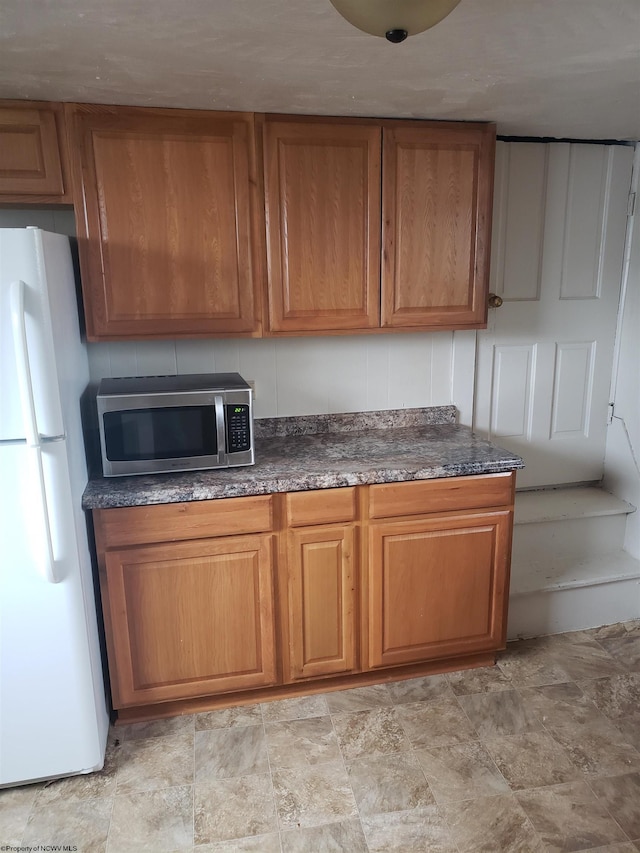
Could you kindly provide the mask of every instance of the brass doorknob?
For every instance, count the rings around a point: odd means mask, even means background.
[[[489,308],[500,308],[503,304],[503,298],[500,296],[490,292],[488,299],[488,304]]]

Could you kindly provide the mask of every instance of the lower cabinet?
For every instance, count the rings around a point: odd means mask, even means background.
[[[154,545],[107,552],[106,557],[113,653],[112,684],[114,698],[119,706],[155,702],[269,685],[275,682],[275,662],[271,534]]]
[[[286,607],[289,642],[286,680],[350,672],[355,668],[356,653],[356,628],[355,624],[356,584],[354,557],[354,529],[348,525],[327,527],[295,529],[288,536]]]
[[[370,525],[369,665],[373,667],[391,666],[500,648],[504,641],[508,576],[507,571],[511,534],[511,514],[508,510],[489,513],[470,513],[403,521],[394,520]]]
[[[505,644],[515,474],[509,473],[197,502],[93,511],[114,708],[131,718],[162,714],[162,703],[172,703],[167,713],[177,712],[175,702],[233,700],[234,693],[278,687],[279,695],[321,689],[332,681],[364,683],[385,667],[401,678],[403,667],[452,668],[459,657],[467,665],[485,662]]]

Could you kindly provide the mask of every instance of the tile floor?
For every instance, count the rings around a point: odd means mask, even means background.
[[[102,773],[0,792],[0,846],[70,845],[81,853],[256,851],[260,853],[304,853],[386,851],[445,853],[567,851],[640,852],[640,621],[512,644],[494,667],[229,709],[112,730],[106,765]]]

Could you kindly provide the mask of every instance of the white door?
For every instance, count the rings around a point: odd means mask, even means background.
[[[478,334],[476,372],[475,429],[497,443],[522,455],[527,467],[518,474],[518,488],[599,480],[603,474],[608,402],[633,155],[632,146],[556,143],[498,143],[497,149],[493,230],[491,291],[504,299],[502,307],[489,310],[488,329]]]

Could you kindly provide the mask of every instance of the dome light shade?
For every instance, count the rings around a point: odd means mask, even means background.
[[[329,0],[341,15],[355,27],[369,34],[385,38],[395,43],[403,41],[408,36],[422,32],[434,26],[448,15],[461,0]]]

